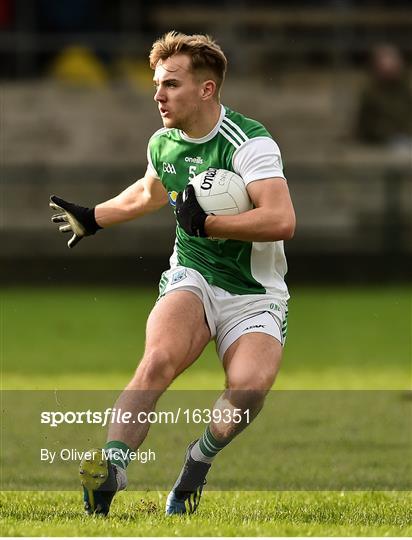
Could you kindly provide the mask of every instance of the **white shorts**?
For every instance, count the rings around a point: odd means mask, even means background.
[[[221,361],[229,347],[241,336],[248,333],[259,332],[273,336],[283,345],[285,344],[287,329],[287,318],[288,310],[286,300],[267,294],[254,294],[246,295],[232,294],[217,286],[209,284],[201,274],[193,269],[179,266],[163,273],[159,285],[160,294],[158,299],[171,292],[177,290],[186,290],[191,291],[197,295],[203,303],[206,319],[211,333],[211,337],[215,339],[217,352]]]

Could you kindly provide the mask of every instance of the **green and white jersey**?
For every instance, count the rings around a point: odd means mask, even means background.
[[[199,139],[192,139],[179,129],[164,128],[157,131],[151,138],[148,145],[148,170],[153,177],[158,177],[168,192],[170,205],[175,206],[177,193],[184,190],[189,180],[210,167],[230,170],[241,176],[246,185],[251,182],[274,177],[284,177],[279,148],[262,124],[222,106],[219,121],[209,134]],[[285,299],[289,297],[284,278],[287,267],[282,241],[274,242],[250,242],[192,237],[186,234],[177,223],[174,251],[169,262],[172,268],[179,265],[195,269],[202,274],[209,283],[220,287],[233,294],[254,294],[271,293]]]

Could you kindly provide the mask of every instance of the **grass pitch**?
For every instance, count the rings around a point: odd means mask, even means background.
[[[156,299],[157,291],[135,288],[16,288],[2,292],[2,389],[121,389],[127,383],[143,352],[146,319]],[[289,311],[289,328],[283,363],[275,389],[409,389],[411,385],[411,287],[399,287],[315,287],[292,289]],[[224,381],[221,366],[211,343],[199,360],[177,379],[173,388],[186,389],[221,389]]]
[[[0,532],[5,536],[286,536],[410,536],[412,532],[411,492],[206,492],[196,515],[169,519],[163,515],[166,492],[125,492],[116,497],[110,519],[88,518],[83,515],[80,492],[14,492],[2,492]],[[4,291],[2,297],[2,389],[120,389],[125,385],[143,351],[145,321],[157,294],[155,290],[131,289],[95,288],[40,289],[23,288]],[[321,287],[292,290],[288,341],[282,368],[275,389],[411,389],[411,289],[407,287],[335,288]],[[184,389],[217,389],[223,386],[222,370],[211,344],[199,361],[179,378],[173,387]],[[2,462],[1,472],[4,479],[10,464]]]
[[[4,493],[1,498],[2,510],[1,530],[4,535],[21,536],[240,536],[410,536],[412,532],[412,494],[387,493],[289,492],[278,493],[268,492],[242,492],[206,493],[196,514],[188,516],[165,517],[164,513],[165,493],[120,493],[114,501],[110,519],[83,516],[79,493],[45,493]]]

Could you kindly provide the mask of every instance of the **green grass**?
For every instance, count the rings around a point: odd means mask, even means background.
[[[86,288],[39,289],[31,288],[13,289],[2,292],[2,388],[79,388],[88,389],[122,388],[133,372],[143,352],[144,344],[145,322],[156,297],[156,290],[90,287]],[[411,387],[411,287],[338,287],[300,288],[293,292],[290,303],[289,332],[282,368],[275,387],[281,389],[337,388],[344,389],[405,389]],[[211,343],[199,360],[176,381],[174,388],[220,388],[223,383],[222,368]]]
[[[167,520],[163,515],[165,492],[125,492],[117,497],[111,517],[107,520],[83,517],[79,492],[23,492],[11,491],[2,493],[0,531],[5,536],[281,536],[410,536],[412,532],[412,492],[314,492],[248,492],[236,491],[206,492],[197,515]],[[145,321],[156,297],[156,291],[134,288],[15,288],[2,292],[1,357],[2,389],[121,389],[127,382],[143,352]],[[288,341],[276,389],[411,389],[411,287],[395,287],[302,287],[292,290]],[[174,389],[220,389],[223,384],[223,373],[211,344],[197,362],[174,383]],[[131,466],[130,474],[135,486],[139,486],[138,467]],[[216,461],[216,475],[227,482],[224,472]],[[2,461],[2,475],[8,474]],[[276,475],[276,463],[269,473]],[[285,442],[290,435],[283,430]],[[310,431],[310,423],[305,423],[305,429]]]
[[[2,511],[1,532],[8,535],[45,536],[335,536],[410,536],[412,532],[412,494],[387,493],[283,492],[279,493],[251,492],[204,493],[201,507],[195,515],[189,516],[166,518],[163,513],[165,493],[120,493],[113,504],[113,510],[110,519],[90,518],[81,513],[79,493],[33,493],[21,492],[18,497],[9,493],[3,494],[1,498]]]

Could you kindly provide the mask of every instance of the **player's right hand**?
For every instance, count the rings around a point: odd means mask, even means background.
[[[67,244],[69,248],[73,248],[84,236],[94,235],[101,228],[97,223],[94,214],[94,208],[83,207],[67,201],[52,194],[49,205],[53,209],[58,211],[59,213],[53,215],[51,219],[52,223],[64,223],[59,226],[59,231],[63,233],[74,233]]]

